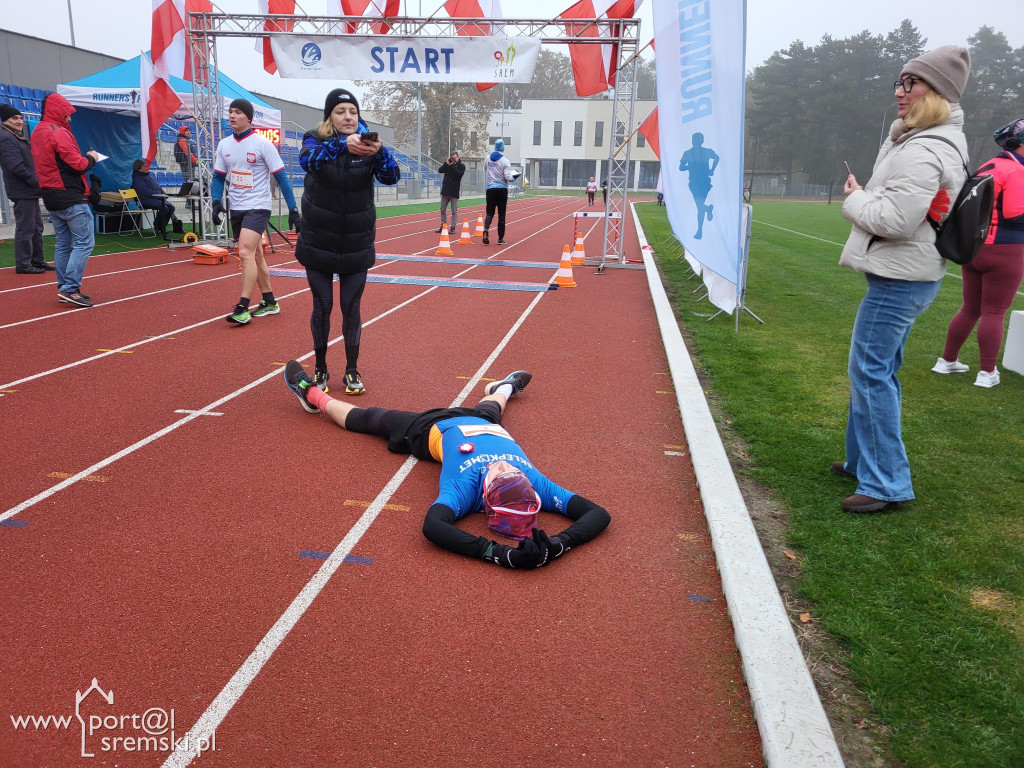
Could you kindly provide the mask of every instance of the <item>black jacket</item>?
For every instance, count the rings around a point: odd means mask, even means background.
[[[307,268],[326,273],[349,274],[369,269],[376,262],[374,248],[376,213],[373,196],[374,158],[343,152],[306,175],[303,195],[301,228],[296,248],[296,259]],[[304,145],[308,137],[317,138],[315,133],[309,131],[303,138]]]
[[[444,176],[441,188],[441,195],[458,198],[460,194],[461,181],[466,169],[463,163],[460,161],[453,164],[442,164],[437,171]]]
[[[8,198],[12,200],[40,198],[41,193],[33,162],[30,145],[27,139],[4,126],[0,126],[0,167],[2,171],[4,186]]]
[[[132,172],[132,187],[136,192],[140,200],[149,200],[154,201],[159,204],[165,201],[158,196],[163,194],[163,189],[151,173],[140,171]]]

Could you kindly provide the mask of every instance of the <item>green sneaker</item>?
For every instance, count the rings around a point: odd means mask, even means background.
[[[227,322],[242,325],[247,324],[250,322],[252,315],[248,310],[244,310],[240,311],[236,310],[225,318]]]
[[[280,308],[278,303],[268,304],[265,301],[261,300],[258,307],[250,311],[251,317],[258,317],[270,315],[275,315],[280,313]]]
[[[310,413],[318,413],[319,409],[308,402],[306,398],[307,391],[311,388],[315,386],[312,380],[308,376],[299,362],[292,360],[287,363],[284,372],[284,376],[286,384],[291,391],[298,397],[303,408]]]

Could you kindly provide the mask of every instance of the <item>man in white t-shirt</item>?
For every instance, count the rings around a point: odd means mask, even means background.
[[[289,207],[289,226],[297,231],[299,227],[299,214],[284,164],[275,146],[269,140],[251,130],[254,108],[248,100],[239,98],[230,103],[228,120],[233,134],[222,139],[217,147],[211,193],[213,200],[213,223],[218,226],[225,209],[221,199],[227,184],[231,227],[238,244],[238,255],[242,263],[241,297],[233,312],[226,317],[227,322],[243,325],[255,317],[277,314],[281,311],[272,291],[269,270],[263,255],[262,238],[271,216],[271,196],[270,177],[274,176]],[[258,307],[250,309],[250,299],[257,284],[262,294]]]

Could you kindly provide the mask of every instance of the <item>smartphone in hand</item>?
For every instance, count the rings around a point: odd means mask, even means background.
[[[848,165],[847,161],[844,160],[843,162],[848,174],[849,175],[853,175],[849,165]]]
[[[360,134],[361,141],[374,142],[378,140],[378,132],[365,132]]]

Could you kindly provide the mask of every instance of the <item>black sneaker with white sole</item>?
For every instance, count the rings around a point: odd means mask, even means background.
[[[484,391],[486,395],[492,395],[501,386],[507,384],[511,385],[513,390],[512,395],[518,394],[528,385],[532,378],[532,374],[524,370],[518,370],[508,375],[502,380],[490,383],[485,386]]]
[[[94,306],[88,297],[77,291],[58,291],[58,300],[62,303],[72,304],[79,307],[88,308]]]
[[[301,364],[295,360],[291,360],[286,365],[284,371],[284,378],[289,389],[298,397],[303,408],[310,413],[318,413],[319,409],[308,402],[306,395],[309,389],[315,386],[313,382],[306,373]]]

